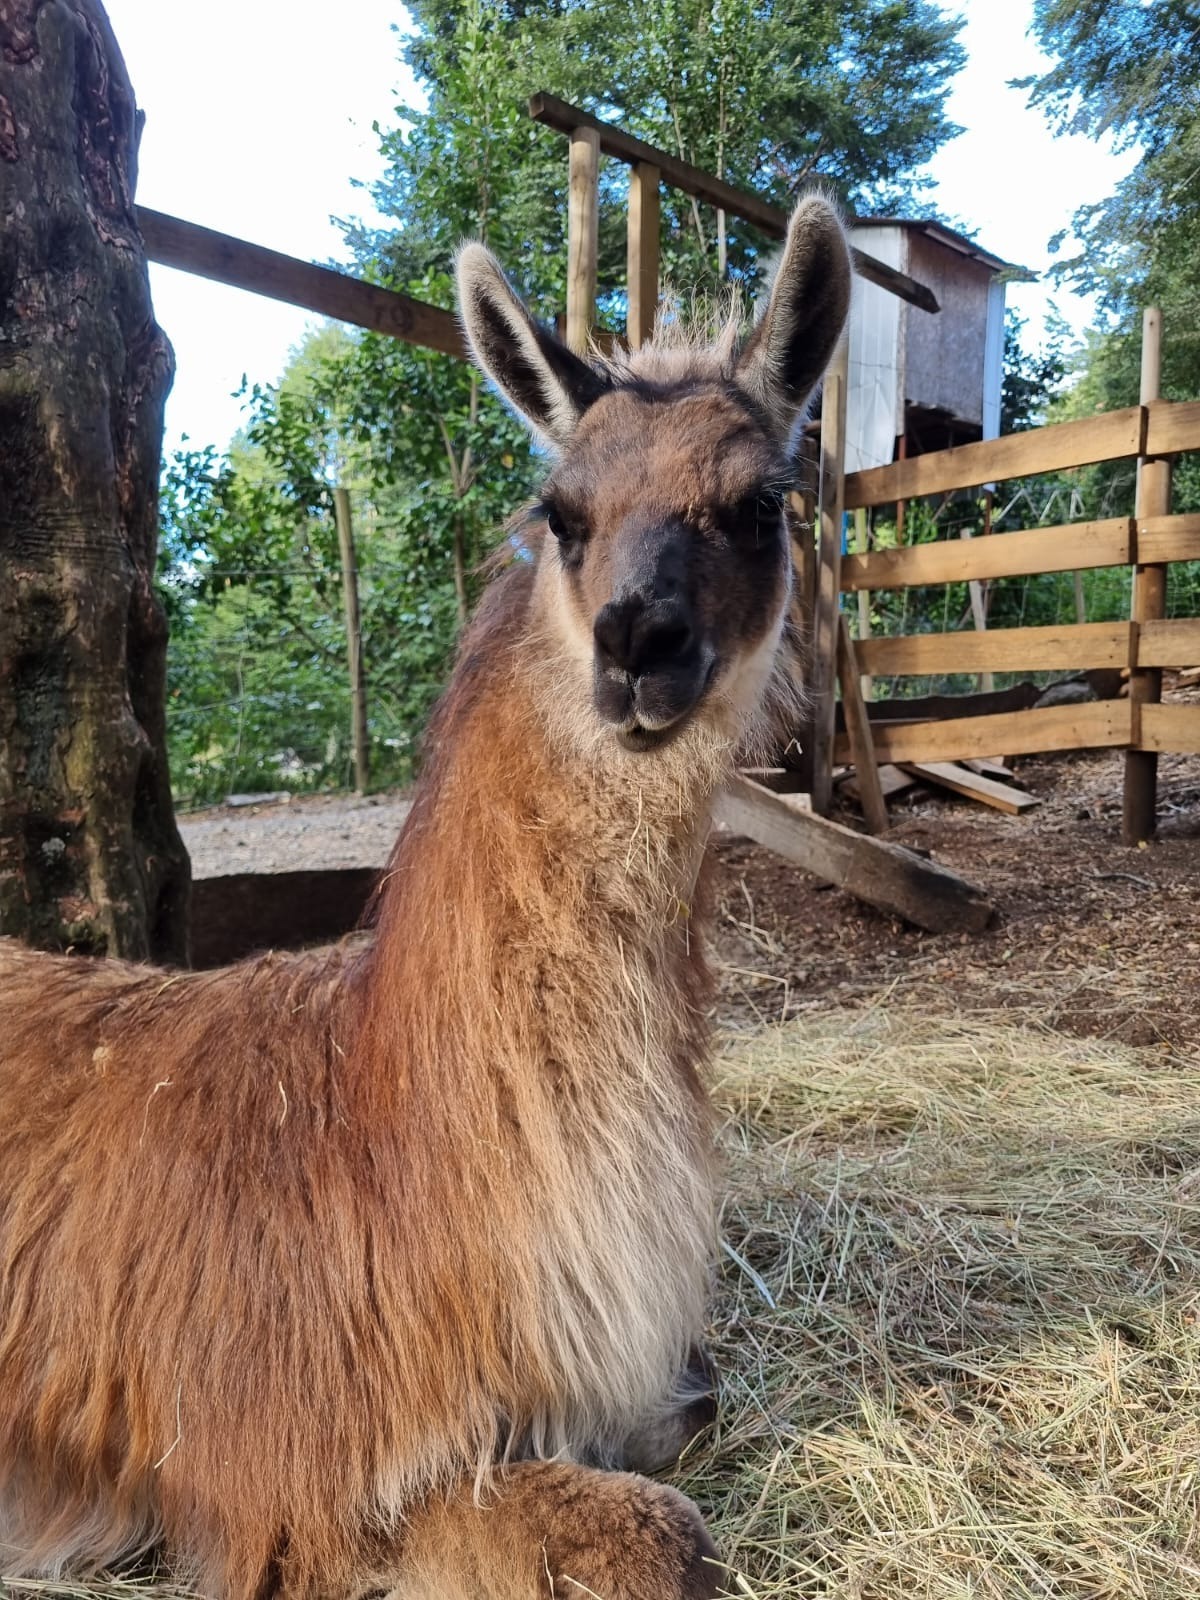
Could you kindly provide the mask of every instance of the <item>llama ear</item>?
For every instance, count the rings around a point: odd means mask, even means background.
[[[845,323],[849,304],[852,267],[850,253],[838,215],[828,202],[815,196],[802,201],[793,212],[782,253],[773,276],[767,307],[740,353],[735,368],[735,380],[768,414],[782,437],[789,437],[831,358]]]
[[[456,266],[460,316],[476,362],[507,399],[551,446],[560,446],[567,441],[583,413],[608,387],[607,380],[534,321],[487,248],[472,242],[460,250]]]

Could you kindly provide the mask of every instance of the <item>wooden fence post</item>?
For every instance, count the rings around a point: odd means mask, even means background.
[[[858,616],[858,629],[857,636],[860,641],[869,639],[871,634],[870,593],[867,589],[860,589],[857,596]],[[864,554],[869,553],[868,513],[865,507],[855,510],[855,553]],[[864,673],[859,681],[863,699],[869,701],[874,698],[873,677]]]
[[[1162,669],[1137,667],[1140,625],[1164,618],[1166,609],[1166,566],[1137,564],[1134,569],[1132,602],[1130,702],[1132,716],[1131,745],[1125,756],[1122,835],[1125,845],[1138,845],[1153,836],[1156,828],[1157,752],[1138,748],[1142,741],[1142,707],[1161,700]],[[1138,519],[1168,515],[1170,506],[1171,459],[1142,457],[1138,461],[1135,513]],[[1148,308],[1144,311],[1140,398],[1143,407],[1159,399],[1161,394],[1162,314],[1158,308]]]
[[[597,129],[581,127],[571,132],[569,145],[568,256],[566,342],[578,354],[585,354],[594,319],[597,282],[598,225],[599,134]]]
[[[845,492],[845,453],[848,364],[848,337],[844,333],[825,377],[822,396],[820,513],[812,661],[812,683],[814,707],[813,732],[812,805],[820,815],[828,812],[832,798],[832,781],[842,532]]]
[[[889,826],[888,812],[876,761],[872,733],[866,708],[854,645],[845,616],[839,612],[837,646],[838,670],[846,728],[857,777],[861,805],[869,831],[873,834],[885,833]]]
[[[367,724],[358,582],[349,493],[345,488],[334,488],[334,504],[341,559],[352,717],[352,738],[356,792],[366,792],[369,780]]]
[[[631,170],[627,230],[627,305],[626,336],[629,347],[634,350],[651,337],[657,308],[660,248],[660,170],[649,163],[639,163]]]

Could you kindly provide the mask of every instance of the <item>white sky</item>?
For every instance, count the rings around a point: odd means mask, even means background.
[[[144,204],[309,260],[346,259],[332,216],[363,216],[369,200],[350,180],[375,178],[381,168],[372,123],[393,124],[396,104],[414,99],[392,25],[407,23],[400,0],[347,0],[331,10],[327,0],[207,0],[184,29],[178,0],[106,0],[147,123],[142,142],[138,199]],[[1007,80],[1038,70],[1042,60],[1026,35],[1033,0],[959,0],[969,63],[956,81],[947,110],[967,131],[938,155],[932,166],[940,209],[978,231],[981,245],[1040,274],[1051,262],[1046,243],[1080,205],[1103,198],[1134,161],[1082,138],[1053,138],[1042,116],[1025,108],[1023,93],[1006,88]],[[188,434],[194,442],[224,444],[240,423],[240,405],[231,396],[245,373],[253,381],[275,381],[310,319],[304,312],[152,264],[151,277],[157,315],[175,346],[179,373],[167,409],[167,449]],[[1040,284],[1009,287],[1009,298],[1037,337],[1044,320],[1049,292]],[[1087,325],[1091,309],[1072,295],[1059,295],[1057,305],[1077,329]]]

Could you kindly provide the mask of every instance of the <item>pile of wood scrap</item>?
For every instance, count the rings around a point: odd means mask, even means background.
[[[879,780],[885,799],[907,792],[920,784],[936,789],[949,791],[1011,815],[1019,815],[1040,804],[1040,800],[1020,787],[1012,770],[999,760],[970,759],[961,761],[913,762],[879,766]],[[861,796],[857,773],[847,768],[839,785],[841,793],[858,802]]]

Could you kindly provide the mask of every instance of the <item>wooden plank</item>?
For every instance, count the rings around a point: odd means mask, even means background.
[[[745,779],[734,778],[717,799],[717,817],[731,831],[749,837],[811,873],[846,890],[866,902],[928,930],[938,932],[976,932],[988,927],[995,911],[982,894],[952,872],[893,843],[858,833],[826,818],[789,809],[782,798]]]
[[[1200,401],[1175,402],[1156,400],[1148,404],[1148,419],[1146,453],[1152,457],[1184,451],[1200,451]]]
[[[1009,479],[1137,455],[1141,447],[1144,413],[1140,406],[928,453],[847,476],[846,503],[850,509]]]
[[[810,672],[812,711],[812,763],[810,788],[814,809],[822,815],[828,811],[832,796],[832,749],[835,727],[838,618],[842,540],[844,469],[848,380],[848,332],[843,334],[823,383],[821,429],[821,486],[813,644]]]
[[[973,772],[955,763],[927,762],[923,763],[905,763],[902,768],[913,776],[968,798],[976,800],[1010,815],[1018,815],[1041,804],[1040,799],[1010,786]]]
[[[936,722],[874,724],[873,731],[877,760],[896,763],[958,760],[997,753],[1020,754],[1129,745],[1132,723],[1128,701],[1120,700],[1019,711]],[[843,735],[835,743],[835,760],[849,760],[849,742]]]
[[[637,163],[631,171],[627,226],[627,310],[626,329],[628,346],[634,350],[652,337],[658,301],[660,250],[660,170],[646,163]]]
[[[598,266],[599,138],[594,128],[582,127],[571,132],[569,154],[568,233],[566,343],[577,354],[586,354],[595,312]]]
[[[859,668],[855,655],[855,649],[844,614],[838,614],[838,674],[841,685],[843,710],[855,768],[859,776],[860,802],[868,829],[873,834],[885,833],[889,826],[888,813],[876,766],[871,729],[862,692]]]
[[[955,539],[891,550],[878,550],[865,555],[848,554],[841,564],[842,590],[887,589],[1014,576],[1130,564],[1133,552],[1133,519],[1115,518],[1000,534],[967,542]]]
[[[1153,836],[1157,822],[1157,752],[1143,747],[1142,709],[1162,700],[1162,670],[1142,663],[1139,646],[1138,663],[1130,673],[1131,747],[1125,754],[1122,819],[1122,841],[1127,845],[1138,845]],[[1166,565],[1145,563],[1145,553],[1139,550],[1133,580],[1131,613],[1134,624],[1140,629],[1165,617],[1167,574]],[[1170,513],[1171,461],[1143,453],[1138,463],[1134,513],[1139,519],[1164,517]],[[1162,315],[1158,307],[1144,309],[1139,399],[1148,408],[1161,399]]]
[[[1010,782],[1015,779],[1015,774],[1006,764],[993,758],[968,758],[963,764],[983,776]]]
[[[1139,517],[1137,521],[1136,555],[1139,562],[1146,564],[1160,564],[1181,561],[1200,560],[1200,515],[1194,514]]]
[[[969,632],[939,633],[879,638],[857,645],[859,666],[878,675],[939,675],[987,672],[1026,672],[1128,666],[1131,632],[1129,623],[1096,623]]]
[[[364,677],[358,576],[349,491],[342,487],[333,490],[336,529],[338,534],[343,585],[343,599],[347,638],[348,669],[351,701],[351,728],[356,790],[360,795],[366,793],[369,781],[369,752],[366,697]]]
[[[896,722],[927,722],[1019,711],[1033,707],[1041,696],[1042,688],[1030,680],[1005,689],[989,693],[941,694],[872,702],[868,710],[873,727],[881,723]]]
[[[466,359],[468,353],[456,317],[450,312],[325,267],[318,266],[178,218],[139,206],[136,211],[148,258],[156,262],[440,352]]]
[[[916,781],[909,773],[894,765],[886,764],[876,767],[880,788],[885,800],[895,795],[903,793],[913,788]],[[861,790],[857,772],[852,772],[840,786],[839,792],[847,795],[857,801],[861,799]]]
[[[1200,661],[1200,618],[1147,620],[1138,627],[1137,664],[1138,668],[1187,667]]]
[[[1190,704],[1160,703],[1143,706],[1141,714],[1141,732],[1143,748],[1147,751],[1180,754],[1200,754],[1200,705]]]
[[[194,880],[191,890],[190,930],[193,967],[200,969],[219,967],[266,949],[299,949],[340,939],[360,924],[380,877],[381,867],[303,870],[274,873],[249,873]]]
[[[664,181],[688,195],[747,221],[769,237],[779,239],[785,238],[789,213],[752,193],[736,187],[565,102],[543,91],[528,100],[528,114],[536,121],[568,135],[581,128],[591,128],[599,137],[601,153],[631,165],[647,164],[658,168]],[[938,312],[938,300],[925,285],[858,249],[852,248],[855,268],[859,275],[926,311]]]

